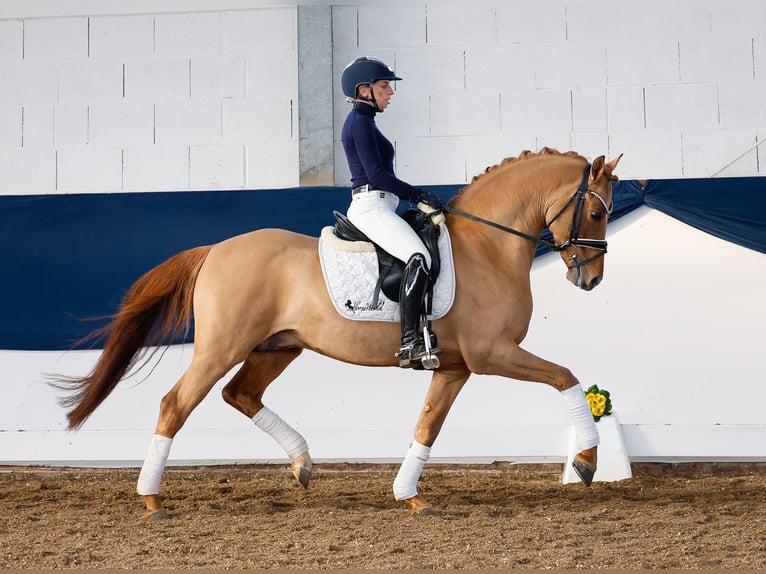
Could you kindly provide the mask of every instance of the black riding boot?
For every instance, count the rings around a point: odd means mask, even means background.
[[[425,344],[422,331],[420,329],[420,317],[430,278],[423,254],[416,253],[408,261],[404,271],[400,291],[401,331],[402,335],[400,349],[396,355],[399,359],[401,368],[410,368],[421,369],[425,368],[421,361],[426,354]],[[443,350],[435,348],[436,342],[436,337],[432,332],[430,337],[431,355],[441,354]],[[435,360],[436,365],[431,364],[428,368],[438,368],[438,360]]]

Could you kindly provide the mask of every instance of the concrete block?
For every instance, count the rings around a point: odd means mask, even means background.
[[[357,49],[358,45],[358,15],[359,7],[355,6],[332,6],[332,27],[333,47],[336,49]]]
[[[430,95],[419,92],[411,92],[403,88],[393,96],[389,108],[382,114],[376,115],[376,123],[383,133],[390,139],[396,139],[418,137],[426,137],[431,134],[430,109]],[[351,108],[349,104],[344,103],[339,116],[343,121]],[[335,133],[340,134],[340,127]]]
[[[607,46],[608,75],[608,85],[613,86],[644,86],[662,84],[677,83],[679,79],[679,68],[678,41],[674,38],[659,38],[644,40],[636,40],[628,42],[617,40],[610,41]]]
[[[155,25],[154,40],[155,44],[154,49],[155,54],[159,56],[191,56],[220,54],[222,49],[221,34],[221,12],[190,12],[175,14],[155,14],[154,19]]]
[[[358,13],[358,45],[361,50],[381,48],[387,49],[399,47],[426,46],[426,4],[417,2],[412,3],[399,3],[394,10],[388,5],[360,5]]]
[[[297,6],[285,7],[262,8],[246,11],[234,11],[222,13],[223,46],[225,54],[231,54],[246,53],[260,51],[283,51],[296,49],[297,43]]]
[[[89,111],[88,106],[84,104],[57,104],[54,109],[54,142],[57,149],[64,149],[70,147],[77,147],[86,145],[88,142],[88,133]]]
[[[54,144],[54,105],[45,103],[46,104],[35,104],[24,106],[23,145],[25,146],[51,148]]]
[[[720,127],[743,127],[762,126],[766,125],[766,107],[764,103],[766,99],[766,81],[755,81],[753,82],[733,82],[721,83],[718,87],[718,94],[720,109]]]
[[[20,106],[4,106],[0,108],[0,148],[15,147],[21,147],[22,143],[22,126],[23,108]]]
[[[734,3],[727,0],[710,0],[711,32],[716,35],[740,35],[745,36],[762,35],[766,27],[766,4],[757,0],[747,0]]]
[[[557,42],[567,40],[566,17],[566,0],[548,0],[524,4],[523,8],[514,2],[498,2],[496,6],[497,32],[497,38],[498,44],[523,42],[528,43]]]
[[[24,60],[48,60],[88,58],[88,19],[83,17],[73,17],[71,18],[51,18],[27,19],[24,23]]]
[[[112,146],[116,147],[139,144],[152,144],[154,137],[154,114],[152,104],[147,102],[126,102],[116,103],[95,103],[89,106],[89,128],[88,143],[97,146]]]
[[[122,150],[115,147],[91,146],[59,150],[57,156],[57,191],[69,193],[98,192],[116,192],[122,190]]]
[[[4,20],[0,22],[0,61],[7,60],[21,60],[24,54],[23,35],[23,22],[20,20]]]
[[[222,130],[221,109],[221,102],[210,100],[196,100],[192,101],[164,103],[155,104],[155,143],[164,145],[179,144],[196,144],[220,142]]]
[[[297,113],[290,98],[261,96],[252,98],[227,99],[222,102],[223,108],[223,137],[225,142],[260,142],[276,140],[290,140],[293,136],[293,132]]]
[[[350,173],[341,142],[336,140],[334,143],[334,176],[335,184],[341,186],[350,186],[350,182],[351,178]]]
[[[58,102],[67,102],[120,101],[123,96],[123,66],[120,62],[104,61],[74,61],[60,63],[58,69]]]
[[[189,98],[191,89],[190,78],[190,61],[186,59],[158,59],[129,61],[125,63],[125,98],[129,100],[140,100],[152,102],[182,100]]]
[[[460,136],[487,135],[491,136],[500,134],[500,98],[498,92],[472,92],[464,91],[450,94],[438,93],[432,94],[430,98],[431,134],[435,136]]]
[[[569,41],[603,41],[610,40],[627,41],[639,39],[666,38],[678,38],[710,33],[710,13],[707,5],[701,4],[696,0],[679,0],[672,2],[661,0],[648,0],[638,3],[620,3],[619,6],[607,5],[598,0],[584,0],[577,3],[576,8],[567,10],[567,32]]]
[[[238,189],[244,187],[245,177],[245,151],[243,145],[224,144],[212,145],[190,146],[190,188],[195,189]]]
[[[395,62],[387,60],[390,65],[394,66],[398,76],[403,78],[403,83],[396,88],[429,93],[452,92],[463,90],[465,85],[464,72],[464,58],[463,49],[454,47],[439,47],[424,49],[405,49],[397,50]]]
[[[498,46],[468,46],[465,51],[465,87],[469,90],[505,90],[529,88],[535,86],[535,68],[532,64],[535,60],[535,46],[531,44],[514,44]]]
[[[553,132],[570,132],[572,128],[571,105],[571,91],[567,89],[553,89],[549,90],[525,90],[505,91],[501,93],[501,129],[503,135],[527,133],[535,134]]]
[[[757,141],[756,129],[750,128],[741,129],[724,129],[685,131],[683,135],[683,162],[684,176],[688,177],[739,176],[750,176],[756,174],[758,169],[756,152],[753,148]]]
[[[688,85],[660,86],[647,87],[645,91],[646,113],[646,127],[650,130],[689,129],[712,128],[718,126],[718,96],[715,84],[690,84]]]
[[[31,147],[6,148],[0,155],[0,195],[13,195],[54,193],[56,189],[56,151],[51,147],[47,148]]]
[[[536,70],[536,86],[540,88],[571,87],[571,86],[594,87],[606,86],[607,80],[606,50],[605,44],[593,42],[583,43],[560,42],[556,43],[542,44],[536,46],[535,66]]]
[[[572,149],[592,162],[596,157],[604,155],[608,161],[620,154],[620,150],[612,151],[609,147],[609,135],[607,132],[597,133],[583,133],[575,132],[571,134],[571,147]]]
[[[245,186],[249,189],[269,189],[289,187],[295,187],[300,184],[299,151],[298,141],[274,141],[270,142],[255,142],[247,145],[246,181]]]
[[[707,37],[686,38],[679,41],[681,82],[713,82],[744,81],[753,79],[753,40],[749,37]]]
[[[20,63],[0,63],[0,105],[21,105],[45,102],[55,103],[57,98],[57,73],[55,63],[49,62],[33,62],[25,61]]]
[[[154,17],[150,15],[121,15],[117,16],[90,17],[90,57],[100,59],[126,59],[147,58],[154,55]]]
[[[607,119],[606,88],[579,88],[572,90],[572,123],[574,132],[605,132],[607,129]]]
[[[638,131],[646,128],[644,93],[644,88],[638,87],[609,87],[607,91],[607,109],[608,127],[610,131]]]
[[[681,146],[681,131],[642,131],[640,132],[620,132],[610,133],[610,156],[614,157],[620,153],[625,153],[619,165],[619,178],[624,179],[649,179],[678,178],[683,177]]]
[[[563,152],[572,149],[572,132],[562,132],[552,133],[541,133],[535,136],[536,144],[534,151],[539,152],[544,147],[552,148]]]
[[[172,146],[150,145],[148,146],[129,147],[124,150],[123,175],[123,191],[168,191],[189,189],[189,147],[182,145]]]
[[[484,173],[487,168],[498,164],[507,157],[517,157],[523,150],[532,150],[536,148],[535,136],[530,134],[523,135],[499,136],[464,138],[464,149],[466,165],[467,182],[471,181],[474,177]]]
[[[298,95],[298,58],[297,49],[287,51],[267,51],[248,55],[246,59],[246,96],[253,97],[268,95],[278,97],[293,98],[297,103]]]
[[[245,60],[240,57],[233,57],[217,56],[215,57],[206,57],[192,58],[191,65],[191,97],[195,99],[218,99],[234,97],[243,97],[245,93]],[[279,75],[274,79],[279,80]]]
[[[477,0],[471,3],[445,2],[432,2],[427,5],[426,21],[427,45],[449,45],[494,44],[497,38],[496,25],[495,3],[484,0]]]
[[[766,81],[766,36],[753,38],[753,67],[754,79],[761,82]]]
[[[397,176],[413,185],[450,184],[467,182],[465,155],[465,138],[455,137],[430,137],[406,139],[397,141],[397,154],[395,164],[395,169]]]

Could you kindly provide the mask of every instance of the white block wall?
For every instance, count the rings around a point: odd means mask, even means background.
[[[573,149],[587,156],[626,154],[620,165],[620,177],[633,179],[761,175],[766,173],[766,148],[758,147],[766,135],[766,6],[761,0],[689,0],[604,3],[596,0],[544,0],[529,4],[482,0],[475,2],[410,2],[403,6],[336,6],[333,11],[336,76],[346,63],[362,53],[384,58],[402,78],[391,106],[377,123],[397,145],[397,174],[416,184],[454,183],[461,172],[466,182],[485,167],[526,148],[536,150],[544,146]],[[336,155],[336,180],[341,184],[349,179],[342,152]],[[349,106],[340,102],[336,107],[336,136]]]
[[[212,10],[214,3],[189,3],[189,11],[162,13],[168,2],[157,2],[155,14],[85,13],[77,2],[47,3],[51,17],[46,17],[45,1],[0,11],[0,194],[29,194],[283,187],[298,186],[297,81],[298,76],[296,6],[270,7],[251,2],[248,9]]]

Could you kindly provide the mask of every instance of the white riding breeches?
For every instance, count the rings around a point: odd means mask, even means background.
[[[347,215],[349,220],[372,241],[390,254],[406,263],[414,253],[420,253],[425,257],[429,270],[431,265],[430,255],[415,231],[396,212],[400,199],[395,194],[380,190],[354,194]]]

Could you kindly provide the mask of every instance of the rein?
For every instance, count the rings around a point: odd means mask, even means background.
[[[581,247],[593,249],[600,252],[584,261],[580,259],[576,251],[570,258],[573,262],[570,268],[583,266],[592,261],[605,255],[607,248],[607,240],[580,238],[579,233],[585,196],[587,194],[593,195],[603,204],[607,214],[611,214],[613,207],[607,205],[604,199],[588,187],[588,181],[591,165],[587,164],[584,170],[581,182],[578,188],[565,204],[548,223],[547,227],[562,215],[567,208],[574,203],[573,217],[570,226],[570,235],[567,241],[561,243],[533,236],[515,229],[445,205],[443,211],[481,223],[508,233],[521,237],[538,245],[546,247],[556,252],[560,252],[569,247]]]

